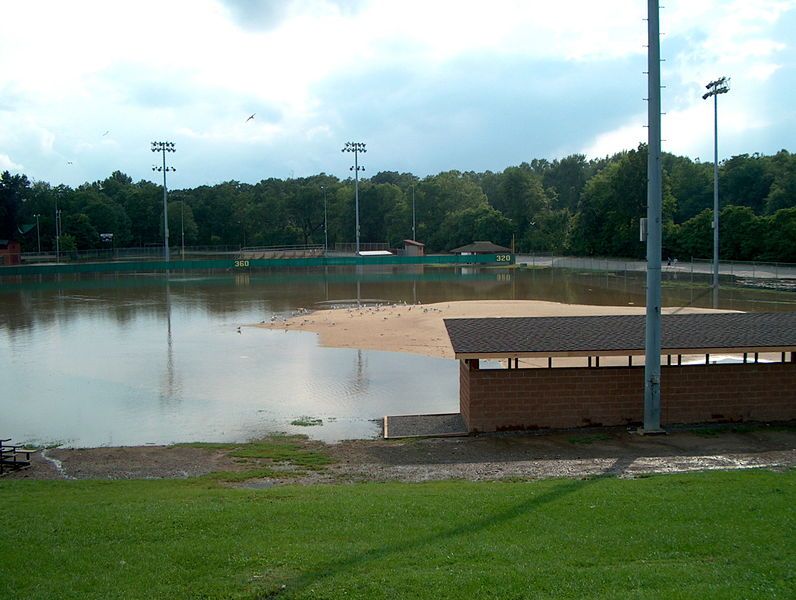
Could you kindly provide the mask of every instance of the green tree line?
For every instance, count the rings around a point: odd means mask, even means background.
[[[412,236],[413,200],[417,240],[425,243],[429,251],[444,251],[477,240],[488,240],[523,251],[643,258],[646,247],[639,240],[639,218],[646,216],[647,146],[591,161],[579,153],[555,160],[537,159],[497,172],[448,171],[420,178],[408,173],[385,171],[359,183],[361,242],[385,242],[394,248]],[[355,240],[354,182],[322,173],[311,177],[284,180],[272,178],[253,184],[230,181],[211,186],[175,190],[169,193],[169,226],[172,246],[179,246],[183,235],[186,246],[270,246],[324,243],[326,219],[330,246]],[[149,181],[135,181],[118,170],[103,180],[74,187],[29,181],[25,175],[0,174],[0,239],[20,239],[24,252],[37,250],[36,228],[24,232],[38,214],[43,251],[54,247],[56,205],[62,216],[62,246],[65,250],[103,247],[100,234],[113,233],[116,247],[158,245],[163,241],[162,187]],[[719,167],[721,255],[724,259],[796,262],[796,156],[783,149],[774,155],[739,155],[723,161]],[[664,256],[709,258],[712,254],[713,165],[666,153],[663,158]]]

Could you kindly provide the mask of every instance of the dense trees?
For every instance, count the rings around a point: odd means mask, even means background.
[[[18,238],[18,223],[22,209],[22,203],[26,201],[30,192],[30,183],[25,175],[11,175],[7,170],[0,175],[0,239],[9,240]]]
[[[384,171],[360,182],[360,229],[362,242],[385,242],[395,248],[412,235],[412,202],[414,198],[418,240],[424,242],[430,251],[442,251],[480,239],[515,246],[516,250],[633,257],[643,257],[646,249],[639,241],[639,219],[646,215],[646,146],[593,161],[578,154],[554,160],[537,159],[494,173],[448,171],[420,179],[409,173]],[[285,180],[271,178],[252,184],[232,181],[169,193],[169,227],[172,246],[180,246],[183,234],[186,245],[268,246],[324,243],[326,216],[330,246],[355,240],[354,183],[322,173],[311,177]],[[55,206],[62,211],[64,249],[101,248],[100,233],[113,233],[115,246],[159,245],[163,236],[163,200],[161,187],[149,181],[136,182],[118,170],[105,179],[73,188],[29,181],[24,175],[0,174],[0,239],[20,238],[26,251],[36,250],[35,232],[20,233],[39,216],[43,249],[54,247]],[[721,213],[721,256],[728,259],[796,261],[796,155],[783,150],[774,155],[735,155],[720,165]],[[712,253],[713,165],[666,153],[664,157],[664,255],[708,258]]]

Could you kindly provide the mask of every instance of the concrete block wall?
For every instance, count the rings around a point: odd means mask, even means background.
[[[585,368],[478,369],[462,360],[460,366],[460,411],[470,431],[490,431],[640,424],[643,420],[644,366]],[[661,366],[662,424],[756,421],[780,421],[796,419],[796,362],[776,363]]]

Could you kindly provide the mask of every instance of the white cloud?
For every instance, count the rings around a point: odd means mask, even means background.
[[[13,171],[19,172],[24,171],[23,165],[18,164],[13,161],[7,154],[0,154],[0,170],[4,170]]]
[[[297,0],[280,4],[213,0],[142,0],[135,2],[31,0],[5,3],[0,28],[0,68],[4,81],[0,96],[0,145],[46,180],[53,161],[79,157],[85,170],[101,178],[109,168],[131,171],[127,163],[148,167],[148,141],[175,138],[207,145],[191,159],[212,161],[212,144],[258,146],[290,145],[294,162],[307,155],[306,169],[316,168],[319,159],[310,152],[325,143],[371,133],[345,114],[367,117],[382,96],[400,93],[418,107],[416,122],[390,128],[405,138],[394,142],[394,149],[408,147],[430,121],[453,143],[470,124],[482,122],[493,106],[466,103],[456,113],[430,114],[424,103],[433,87],[437,93],[451,80],[468,76],[466,65],[518,64],[516,102],[538,103],[546,72],[565,78],[569,64],[601,66],[615,61],[626,67],[629,93],[641,79],[645,38],[645,4],[637,0],[582,1],[462,0],[421,1]],[[665,63],[667,125],[685,149],[699,148],[692,129],[702,108],[701,88],[706,80],[725,73],[733,76],[733,114],[744,123],[757,123],[748,112],[755,103],[750,82],[768,82],[782,70],[786,40],[773,39],[771,30],[796,0],[670,0],[661,14],[665,53],[675,45],[679,51]],[[544,140],[549,153],[563,147],[586,147],[595,155],[635,146],[645,136],[644,117],[629,116],[622,127],[576,143],[555,139]],[[356,110],[329,104],[326,90],[346,82],[375,81],[374,74],[381,76],[380,89],[352,89],[348,101]],[[591,107],[586,96],[561,98],[562,112],[548,118],[564,120],[572,114],[588,115]],[[410,73],[403,90],[385,74]],[[185,166],[199,178],[207,169],[199,162]],[[254,123],[243,123],[253,111],[259,114]],[[494,95],[501,95],[501,82],[496,81]]]
[[[663,69],[662,107],[665,113],[662,124],[663,150],[691,156],[712,157],[713,127],[712,102],[703,101],[704,84],[721,75],[731,75],[731,92],[719,99],[720,136],[741,141],[745,134],[775,125],[760,110],[759,86],[769,80],[782,68],[780,54],[788,48],[785,43],[771,38],[770,27],[787,11],[796,7],[795,0],[761,0],[757,2],[706,0],[677,0],[661,13],[661,28],[669,33],[662,40],[662,55],[668,57]],[[589,156],[603,156],[633,146],[635,140],[646,140],[646,130],[639,136],[636,122],[646,123],[646,114],[640,114],[618,128],[600,134],[585,147]],[[668,47],[683,47],[683,50],[673,56],[667,53]]]
[[[590,157],[602,157],[610,155],[624,149],[632,149],[638,146],[639,142],[647,142],[647,131],[644,127],[646,120],[646,114],[639,114],[633,116],[627,123],[613,130],[599,134],[590,144],[580,151]]]

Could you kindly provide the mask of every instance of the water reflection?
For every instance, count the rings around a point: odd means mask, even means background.
[[[160,400],[163,405],[167,405],[178,402],[181,389],[175,372],[173,346],[172,329],[172,312],[170,282],[167,279],[165,289],[165,302],[164,300],[166,319],[166,337],[167,345],[165,367],[165,373],[161,378],[162,384],[160,394]]]
[[[6,331],[23,333],[56,321],[64,323],[87,312],[108,314],[120,324],[128,324],[147,314],[166,318],[165,288],[177,304],[219,319],[253,311],[261,315],[288,314],[300,307],[312,307],[321,302],[348,299],[379,299],[390,302],[424,303],[476,299],[530,299],[604,305],[644,305],[644,273],[594,273],[544,269],[451,268],[415,266],[405,269],[383,266],[374,268],[362,267],[356,270],[333,267],[265,272],[202,275],[173,273],[168,277],[161,274],[126,277],[100,276],[61,276],[60,280],[4,280],[0,282],[0,327]],[[690,305],[748,310],[792,310],[793,294],[741,288],[721,288],[722,298],[701,298],[709,279],[683,280],[681,273],[664,273],[663,296],[665,305]]]
[[[325,303],[349,299],[418,303],[474,299],[534,299],[576,303],[644,306],[644,273],[584,273],[534,269],[463,269],[415,266],[405,269],[386,267],[348,269],[331,267],[268,272],[77,277],[0,281],[0,403],[3,437],[44,442],[60,441],[78,445],[162,443],[175,441],[248,439],[272,431],[299,431],[326,440],[374,435],[379,427],[372,421],[386,414],[458,410],[458,366],[455,361],[379,352],[318,348],[314,334],[260,330],[244,326]],[[720,307],[745,310],[794,310],[794,294],[736,288],[721,288]],[[663,294],[665,305],[712,306],[713,300],[708,279],[700,280],[665,278]],[[323,427],[297,428],[289,423],[303,415],[324,419]]]
[[[357,395],[362,395],[366,393],[369,386],[369,382],[365,370],[366,365],[363,356],[363,351],[357,348],[356,353],[357,357],[354,372],[350,382],[349,388],[351,392]]]

